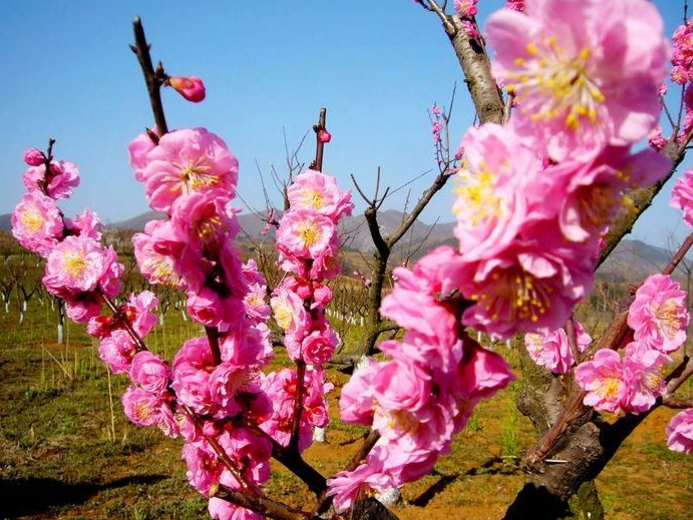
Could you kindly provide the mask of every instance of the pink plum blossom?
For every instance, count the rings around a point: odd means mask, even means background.
[[[633,342],[626,347],[624,361],[625,379],[627,387],[627,392],[621,407],[626,411],[636,413],[645,412],[654,406],[656,399],[663,393],[665,386],[665,364],[672,362],[670,357],[656,350],[650,349],[643,343]]]
[[[104,226],[100,221],[96,213],[87,208],[79,215],[73,219],[69,219],[65,222],[70,234],[88,237],[100,242]]]
[[[203,101],[206,95],[206,89],[201,79],[193,76],[186,77],[169,77],[166,82],[172,87],[183,97],[187,100],[196,103]]]
[[[297,294],[284,287],[278,287],[270,301],[275,320],[279,326],[283,329],[301,337],[308,331],[309,324],[309,317],[303,305],[303,302]]]
[[[238,366],[229,362],[224,362],[215,368],[210,377],[209,382],[210,391],[212,398],[218,405],[224,416],[231,417],[238,415],[243,409],[243,397],[249,394],[256,394],[260,393],[259,376],[256,370]]]
[[[563,235],[569,240],[575,242],[584,242],[604,234],[622,206],[626,203],[625,192],[648,186],[662,178],[671,168],[671,161],[664,155],[648,149],[632,155],[626,147],[610,147],[590,161],[569,161],[564,164],[547,168],[543,174],[554,185],[549,197],[562,200],[559,211],[559,222]]]
[[[235,322],[244,314],[245,310],[242,300],[232,297],[221,296],[218,292],[208,287],[203,287],[197,291],[188,291],[187,310],[193,320],[205,326],[226,326]]]
[[[693,169],[690,169],[685,172],[684,176],[678,178],[672,191],[672,195],[670,203],[671,206],[682,211],[684,221],[691,227],[693,227]]]
[[[266,286],[254,283],[249,285],[247,293],[243,300],[245,311],[247,316],[255,320],[267,320],[271,313],[270,307],[265,300],[267,294],[267,290]]]
[[[72,188],[78,186],[80,181],[79,172],[77,167],[74,163],[67,161],[59,161],[55,162],[51,162],[48,176],[46,176],[46,169],[45,164],[30,167],[25,172],[23,176],[24,185],[30,192],[43,191],[50,197],[54,199],[59,199],[68,198],[72,193]]]
[[[569,372],[575,363],[575,361],[566,331],[562,328],[545,335],[537,334],[526,334],[524,342],[527,350],[532,359],[537,365],[542,366],[554,373],[561,374]],[[577,347],[579,352],[584,352],[590,344],[592,339],[585,331],[583,327],[579,322],[574,323]]]
[[[607,145],[627,145],[644,138],[658,120],[660,109],[658,90],[665,76],[669,50],[663,31],[663,21],[655,6],[645,0],[616,0],[606,3],[599,0],[526,0],[524,13],[511,10],[498,11],[488,18],[485,35],[496,54],[492,66],[495,77],[516,96],[519,106],[512,119],[518,134],[532,136],[533,143],[545,149],[551,159],[559,161],[569,156],[587,155]]]
[[[169,403],[163,398],[130,385],[121,398],[126,416],[134,423],[139,426],[156,426],[160,428],[164,434],[170,437],[176,437],[178,434],[178,427]]]
[[[459,370],[459,385],[464,397],[471,400],[491,397],[500,390],[507,387],[515,379],[506,360],[499,354],[468,341],[464,346],[465,354]]]
[[[519,332],[537,332],[546,333],[562,326],[570,316],[573,306],[587,294],[593,282],[592,264],[594,255],[593,251],[576,251],[574,247],[568,246],[559,233],[549,227],[539,226],[533,232],[526,231],[526,240],[518,241],[496,257],[469,265],[458,266],[456,274],[462,295],[476,302],[463,313],[463,323],[500,338],[508,338]]]
[[[141,171],[141,177],[146,184],[146,193],[152,209],[169,212],[175,200],[182,195],[218,189],[224,191],[228,197],[234,197],[238,175],[238,162],[221,138],[203,128],[193,128],[170,132],[161,137],[157,146],[146,154],[147,163]]]
[[[35,148],[31,148],[33,149],[28,149],[24,152],[23,159],[26,164],[30,166],[39,166],[45,163],[46,158],[43,152]]]
[[[478,0],[454,0],[454,6],[459,15],[463,17],[470,18],[476,16],[478,9],[476,6]]]
[[[390,475],[384,471],[382,461],[376,458],[369,458],[366,464],[361,465],[352,471],[341,471],[327,481],[328,491],[327,496],[334,496],[334,505],[337,510],[345,510],[350,508],[358,501],[372,496],[375,491],[381,491],[394,487],[395,483]]]
[[[280,250],[300,259],[316,259],[329,245],[336,232],[335,226],[332,219],[309,210],[296,209],[286,213],[282,219],[276,236],[277,246]]]
[[[210,390],[210,377],[215,365],[207,337],[200,337],[187,340],[174,358],[171,370],[172,374],[172,389],[176,392],[179,402],[189,407],[199,414],[209,414],[216,410]]]
[[[48,257],[43,282],[51,294],[62,297],[96,290],[102,278],[106,276],[110,265],[109,253],[112,249],[106,250],[97,242],[91,238],[78,236],[70,236],[55,246]]]
[[[454,192],[457,197],[453,209],[458,222],[454,232],[460,241],[460,250],[465,260],[471,261],[494,256],[507,247],[517,235],[529,216],[528,183],[539,176],[541,165],[534,152],[524,147],[516,135],[504,127],[494,124],[486,124],[476,128],[471,128],[466,134],[462,144],[465,149],[465,161],[456,176],[456,185]]]
[[[673,82],[683,85],[693,80],[693,23],[689,20],[684,24],[679,26],[673,33],[673,42],[672,63],[674,67],[671,72],[671,78]]]
[[[153,353],[148,351],[143,351],[138,353],[133,357],[130,372],[130,377],[133,382],[137,384],[145,391],[155,394],[162,394],[167,390],[169,382],[169,371],[167,365],[160,357]]]
[[[185,288],[184,282],[175,269],[173,252],[170,243],[176,243],[176,251],[180,250],[169,221],[154,220],[147,223],[144,233],[136,233],[132,239],[135,255],[140,272],[150,283],[163,285],[178,288]]]
[[[587,392],[583,402],[588,406],[592,406],[597,410],[612,413],[620,411],[622,403],[628,391],[625,380],[624,367],[619,354],[612,350],[602,349],[595,354],[593,360],[581,363],[575,370],[575,380],[580,387]]]
[[[114,330],[110,335],[101,340],[99,348],[99,355],[103,362],[110,366],[114,374],[131,372],[132,362],[137,352],[137,347],[128,333],[124,330]]]
[[[11,218],[13,235],[23,247],[37,253],[46,258],[64,234],[64,226],[61,212],[54,200],[38,192],[28,192],[23,197],[21,202],[16,206]]]
[[[366,363],[355,371],[349,381],[344,386],[340,395],[339,403],[340,405],[340,417],[344,422],[352,424],[357,424],[365,426],[371,426],[374,412],[373,381],[374,376],[378,373],[383,364],[377,362],[372,358],[367,358]]]
[[[628,313],[628,326],[634,330],[634,337],[636,341],[644,343],[648,348],[667,353],[677,350],[686,340],[686,331],[689,320],[689,314],[686,307],[686,294],[681,288],[678,282],[674,281],[669,275],[655,274],[646,279],[637,291]]]
[[[301,356],[306,363],[313,365],[323,365],[329,362],[335,349],[340,342],[340,337],[332,328],[326,320],[320,327],[316,327],[301,341],[300,352]]]
[[[678,452],[689,453],[693,452],[693,409],[686,409],[675,416],[666,428],[667,442],[668,447],[673,451]]]
[[[156,146],[151,137],[146,133],[142,133],[129,143],[128,148],[129,162],[135,173],[135,178],[140,182],[146,181],[142,174],[142,171],[148,163],[147,156]]]
[[[186,444],[183,448],[182,453],[182,457],[185,461],[188,469],[186,473],[189,482],[196,490],[204,495],[208,495],[211,489],[218,486],[221,475],[223,469],[223,465],[211,447],[207,442],[202,442],[197,444]]]
[[[240,229],[235,211],[231,207],[231,200],[223,190],[213,189],[180,196],[173,205],[171,223],[174,231],[181,241],[193,247],[206,248],[229,241],[233,240]]]
[[[329,133],[326,129],[322,129],[318,132],[317,137],[320,143],[329,143],[331,140],[332,136],[330,132]]]
[[[214,498],[210,498],[208,508],[211,518],[218,520],[261,520],[264,518],[259,514],[243,508],[238,507],[225,500]]]
[[[310,210],[330,218],[335,221],[346,215],[351,215],[354,206],[351,200],[351,192],[340,192],[335,177],[312,170],[307,170],[296,177],[287,192],[292,211],[296,209]]]

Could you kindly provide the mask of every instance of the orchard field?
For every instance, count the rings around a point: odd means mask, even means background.
[[[19,325],[21,292],[13,291],[8,312],[0,308],[0,433],[0,518],[73,519],[198,519],[206,516],[206,501],[186,484],[185,465],[180,456],[182,442],[165,438],[157,429],[138,428],[125,418],[119,399],[128,384],[124,377],[110,376],[98,356],[98,346],[82,327],[67,320],[64,345],[56,342],[57,312],[45,295],[31,297],[23,322]],[[392,510],[405,520],[443,520],[451,517],[472,520],[499,518],[522,485],[524,475],[518,463],[535,438],[530,422],[518,412],[513,402],[519,383],[514,382],[511,389],[478,406],[468,428],[455,441],[452,455],[442,458],[431,475],[402,489],[403,502]],[[608,520],[686,520],[693,506],[693,460],[668,451],[663,430],[676,411],[660,408],[634,433],[595,482]],[[327,373],[337,388],[328,395],[332,422],[327,431],[327,444],[316,443],[307,451],[306,459],[322,472],[332,475],[360,442],[366,430],[345,424],[339,420],[336,396],[349,377],[333,367]],[[200,333],[201,328],[174,310],[166,313],[164,323],[155,328],[149,340],[152,349],[169,360],[183,341]],[[306,487],[275,461],[275,471],[265,491],[297,507],[299,498],[310,496]],[[509,360],[519,376],[518,350],[496,345]],[[292,364],[281,347],[276,348],[273,368]],[[358,324],[349,327],[347,341],[358,341],[361,331]],[[25,282],[29,286],[39,271],[28,269]],[[2,262],[3,278],[8,278],[7,265]],[[688,387],[684,395],[693,394]]]

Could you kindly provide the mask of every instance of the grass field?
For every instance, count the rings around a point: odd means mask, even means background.
[[[55,344],[56,314],[49,304],[31,300],[23,325],[19,326],[18,308],[0,309],[0,518],[133,519],[206,519],[205,501],[186,483],[184,463],[180,459],[181,441],[164,438],[157,429],[143,429],[126,422],[119,399],[126,384],[126,378],[108,375],[83,327],[68,323],[66,345]],[[404,503],[395,509],[400,518],[433,520],[454,518],[477,520],[500,518],[525,478],[515,463],[534,440],[530,423],[513,406],[514,387],[480,406],[467,428],[456,440],[452,454],[442,459],[432,474],[403,489]],[[665,410],[653,414],[631,438],[596,482],[609,520],[688,520],[693,508],[693,458],[667,451],[663,431],[672,413]],[[328,431],[328,444],[316,444],[305,455],[326,476],[337,471],[357,448],[364,431],[338,421],[337,390],[329,397],[333,422]],[[201,333],[194,324],[184,321],[179,313],[171,311],[148,339],[150,347],[170,359],[183,340]],[[266,493],[298,506],[310,497],[305,487],[276,462],[275,471]],[[339,387],[346,382],[346,375],[331,371],[330,378]],[[288,364],[280,352],[274,364]],[[512,362],[515,353],[507,353]]]

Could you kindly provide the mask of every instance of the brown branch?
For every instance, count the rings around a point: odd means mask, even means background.
[[[662,396],[662,405],[669,408],[674,409],[684,409],[693,408],[693,399],[679,400],[674,399],[668,396]]]
[[[219,329],[216,327],[207,327],[206,325],[205,330],[208,340],[212,354],[213,360],[214,365],[218,365],[222,362],[219,339]]]
[[[298,447],[300,435],[301,418],[303,409],[303,400],[305,392],[305,386],[306,364],[303,359],[296,360],[297,370],[297,385],[296,398],[294,406],[294,413],[292,423],[292,431],[289,444],[289,450],[297,452],[299,451]]]
[[[326,108],[321,108],[320,111],[318,124],[313,126],[316,136],[316,155],[315,159],[311,165],[311,169],[322,173],[323,164],[324,148],[325,143],[320,138],[320,133],[322,130],[326,130]]]
[[[576,329],[573,316],[571,316],[566,323],[565,330],[568,340],[568,342],[576,364],[580,362],[580,354],[579,349],[577,343],[577,338]]]
[[[687,253],[693,244],[693,233],[688,236],[665,269],[662,272],[662,274],[671,275],[679,264],[684,258]]]
[[[221,484],[217,491],[213,496],[226,501],[243,508],[256,512],[265,517],[275,520],[304,520],[316,517],[308,513],[293,508],[285,504],[268,499],[258,495],[251,495],[228,487]]]
[[[458,14],[447,15],[434,0],[426,0],[430,10],[436,13],[441,20],[444,28],[453,47],[465,76],[465,80],[481,123],[492,122],[500,124],[503,122],[505,111],[501,92],[491,74],[489,59],[482,39],[474,39],[470,37],[463,25],[462,20]]]
[[[144,76],[157,129],[157,133],[159,138],[168,132],[168,128],[164,112],[160,93],[160,89],[165,75],[160,61],[156,71],[154,69],[150,54],[150,46],[147,42],[141,20],[138,15],[133,21],[133,26],[135,41],[135,45],[130,47],[137,56],[139,62]]]
[[[436,193],[441,190],[451,176],[445,173],[441,173],[436,178],[431,186],[424,192],[411,212],[405,220],[386,238],[386,243],[391,250],[397,242],[402,238],[414,223]]]

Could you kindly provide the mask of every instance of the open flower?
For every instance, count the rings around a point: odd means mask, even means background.
[[[581,363],[575,370],[575,380],[581,388],[587,392],[583,404],[593,407],[597,410],[613,413],[620,411],[622,401],[626,395],[627,387],[624,378],[624,369],[619,353],[612,350],[602,349],[597,352],[592,361]]]
[[[170,132],[161,137],[157,146],[146,154],[147,165],[140,171],[141,178],[146,182],[146,193],[152,209],[169,212],[174,201],[181,195],[217,189],[224,191],[228,197],[234,197],[238,176],[238,161],[229,151],[224,141],[219,137],[203,128],[193,128]]]
[[[30,192],[25,194],[20,203],[16,206],[11,218],[12,226],[12,233],[22,246],[46,258],[64,234],[64,226],[61,213],[54,200],[44,195],[40,192]]]
[[[607,3],[597,0],[526,0],[524,12],[505,10],[494,13],[486,23],[487,38],[495,53],[492,67],[495,77],[515,95],[518,106],[511,120],[521,136],[532,136],[532,142],[558,162],[569,156],[588,155],[608,145],[629,145],[643,138],[658,121],[660,106],[658,89],[664,79],[667,67],[668,46],[663,34],[663,21],[655,6],[646,0],[613,0]]]
[[[686,307],[686,294],[674,280],[669,275],[655,274],[646,279],[642,286],[637,290],[634,302],[631,305],[628,315],[628,324],[634,331],[634,337],[636,341],[644,343],[648,348],[657,350],[664,353],[672,352],[679,348],[686,340],[686,330],[689,320],[689,314]]]
[[[689,453],[693,452],[693,408],[682,411],[674,417],[666,428],[667,442],[669,448],[674,451],[679,452]]]

